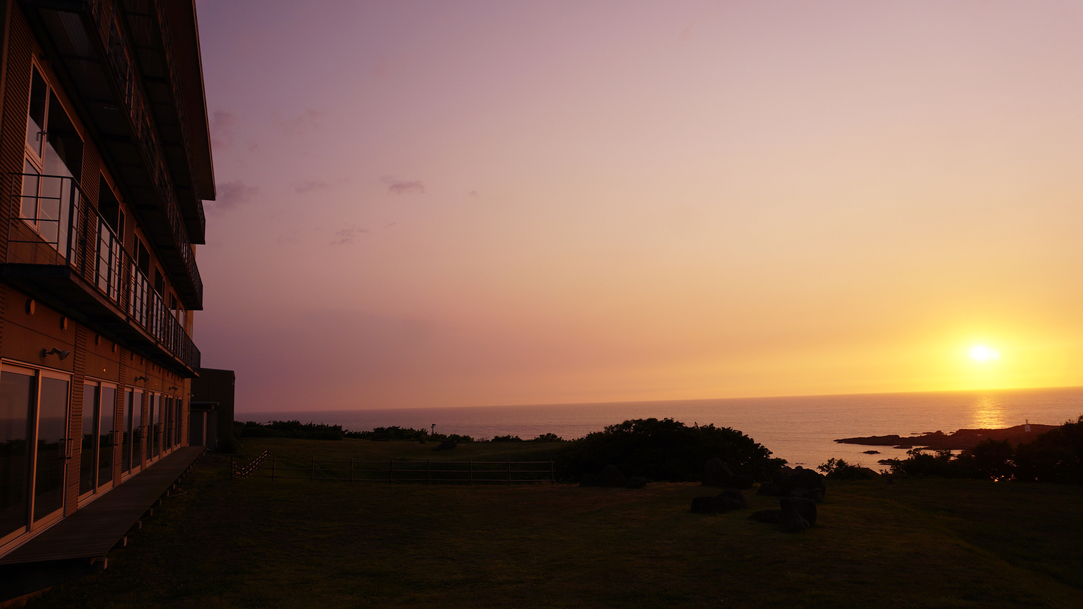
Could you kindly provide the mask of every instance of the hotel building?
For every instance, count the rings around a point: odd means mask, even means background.
[[[37,563],[59,571],[104,562],[100,549],[72,550],[80,544],[78,526],[51,543],[70,550],[35,548],[34,544],[80,514],[171,467],[179,472],[192,462],[196,448],[187,448],[191,381],[200,369],[200,353],[193,341],[193,312],[202,309],[203,296],[195,245],[204,243],[203,200],[215,199],[215,189],[194,0],[0,0],[0,467],[0,567]],[[138,520],[155,498],[131,516]]]

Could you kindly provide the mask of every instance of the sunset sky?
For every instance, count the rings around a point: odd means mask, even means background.
[[[412,2],[200,0],[198,14],[219,199],[206,203],[208,243],[197,250],[206,296],[194,333],[206,367],[236,369],[238,410],[279,411],[648,400],[1083,385],[1083,4],[1076,2],[559,2]]]

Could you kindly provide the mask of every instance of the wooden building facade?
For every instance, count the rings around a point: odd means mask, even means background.
[[[214,181],[194,0],[0,0],[0,455],[0,558],[188,444],[191,380],[200,369],[200,354],[193,341],[193,312],[202,309],[202,285],[195,259],[195,245],[205,242],[202,200],[214,199]]]

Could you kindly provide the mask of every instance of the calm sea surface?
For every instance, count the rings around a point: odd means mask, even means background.
[[[792,464],[815,467],[833,456],[879,469],[878,459],[905,456],[905,449],[836,444],[834,439],[858,436],[896,434],[905,435],[939,430],[949,433],[962,428],[1004,428],[1025,423],[1060,424],[1083,415],[1083,387],[1022,390],[852,395],[516,406],[324,411],[237,412],[237,421],[258,421],[285,420],[342,425],[346,430],[363,431],[379,427],[394,426],[430,429],[434,423],[437,432],[463,434],[479,439],[512,434],[528,439],[550,432],[566,439],[574,439],[627,419],[668,417],[689,424],[712,424],[740,430]],[[866,455],[863,450],[879,450],[882,454]]]

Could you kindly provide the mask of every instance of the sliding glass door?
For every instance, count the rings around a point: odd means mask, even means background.
[[[80,497],[107,490],[113,486],[114,474],[114,465],[118,446],[115,416],[117,389],[114,385],[87,380],[84,384],[84,393],[82,419],[82,450],[80,468]]]
[[[66,463],[70,450],[67,430],[70,377],[61,373],[5,365],[0,366],[0,545],[28,531],[59,518],[63,510]]]

